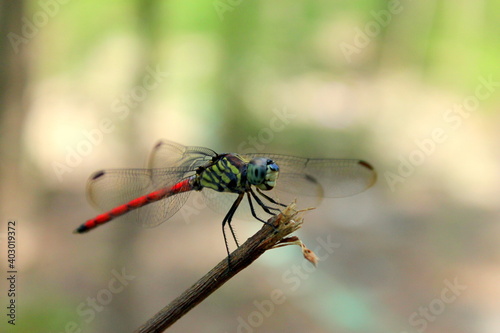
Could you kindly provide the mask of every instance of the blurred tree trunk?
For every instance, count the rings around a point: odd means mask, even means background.
[[[13,35],[22,36],[22,19],[25,2],[20,0],[16,1],[0,0],[0,34],[1,38],[0,53],[0,155],[2,160],[0,164],[0,202],[2,214],[14,214],[9,217],[3,216],[1,218],[16,218],[16,214],[24,209],[20,205],[26,205],[25,201],[18,200],[21,194],[21,172],[20,168],[22,155],[22,147],[21,143],[22,129],[27,109],[26,102],[23,96],[27,80],[27,59],[24,44],[15,46],[8,37]],[[5,219],[1,219],[3,224]]]

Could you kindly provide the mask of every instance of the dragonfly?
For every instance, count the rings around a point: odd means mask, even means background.
[[[226,153],[219,154],[209,148],[194,146],[186,146],[164,139],[154,146],[146,168],[101,170],[92,174],[87,183],[87,195],[89,202],[103,212],[80,225],[74,232],[85,233],[126,214],[136,212],[135,220],[147,227],[154,227],[170,219],[186,202],[190,194],[194,191],[202,192],[209,206],[222,208],[227,211],[222,221],[222,232],[228,255],[230,254],[226,234],[227,225],[238,248],[239,246],[231,223],[236,212],[246,196],[249,210],[252,216],[263,223],[268,223],[256,213],[257,208],[269,215],[277,214],[285,204],[278,199],[280,193],[288,193],[298,196],[307,196],[319,199],[325,197],[344,197],[360,193],[373,185],[376,180],[376,172],[368,162],[356,159],[312,159],[276,154],[254,153],[248,154]]]

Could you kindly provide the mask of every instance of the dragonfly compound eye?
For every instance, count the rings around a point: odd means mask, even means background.
[[[269,190],[273,188],[275,184],[279,169],[278,165],[269,159],[263,158],[253,158],[248,165],[247,174],[247,178],[250,184],[254,185],[263,190]]]
[[[253,185],[260,185],[264,181],[266,177],[267,165],[267,159],[263,158],[254,158],[249,162],[247,170],[247,178],[249,182]]]

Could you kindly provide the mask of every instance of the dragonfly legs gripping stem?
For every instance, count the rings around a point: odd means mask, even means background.
[[[223,235],[227,253],[228,253],[228,266],[230,269],[230,252],[229,248],[225,231],[225,227],[226,223],[228,224],[229,228],[237,246],[238,247],[240,246],[239,245],[234,231],[231,225],[232,217],[233,217],[235,212],[242,200],[244,195],[244,193],[240,193],[237,198],[224,218],[222,223],[222,227]]]
[[[230,209],[224,218],[222,223],[222,227],[223,235],[227,253],[228,253],[228,265],[230,269],[230,252],[226,234],[225,231],[225,225],[228,225],[232,235],[237,247],[239,246],[234,230],[231,224],[232,219],[245,194],[246,193],[240,193],[237,198],[232,205]],[[252,216],[263,223],[270,226],[276,230],[276,227],[258,216],[255,211],[252,199],[252,197],[265,212],[271,215],[281,212],[281,209],[266,205],[258,195],[251,188],[246,192]],[[263,193],[258,188],[256,192],[273,204],[285,207],[287,206],[276,201],[272,198]]]
[[[264,220],[257,216],[257,215],[254,208],[253,203],[251,198],[253,197],[262,208],[265,212],[271,215],[275,214],[270,210],[274,210],[278,212],[280,211],[279,209],[272,207],[266,206],[262,201],[255,193],[251,188],[247,193],[250,209],[253,217],[265,224],[270,226],[276,229],[276,227]]]

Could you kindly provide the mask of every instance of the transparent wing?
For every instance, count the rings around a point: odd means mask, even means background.
[[[204,147],[186,146],[167,140],[160,140],[154,147],[150,155],[148,162],[148,168],[152,169],[170,167],[180,167],[189,170],[194,170],[210,161],[217,153],[210,149]]]
[[[155,145],[149,157],[147,169],[119,169],[99,171],[92,175],[87,184],[87,196],[90,203],[101,211],[107,211],[142,196],[162,188],[169,187],[194,174],[197,168],[207,163],[216,153],[208,148],[198,147],[188,147],[166,140],[162,140]],[[144,226],[150,227],[155,226],[167,220],[183,206],[191,192],[184,192],[149,204],[128,213],[128,219],[137,221]]]
[[[272,159],[279,166],[280,170],[275,190],[295,194],[316,197],[344,197],[353,195],[362,192],[374,184],[376,180],[376,173],[371,165],[361,160],[353,159],[312,159],[274,154],[246,154],[242,157],[249,159],[256,157],[264,157]]]
[[[88,201],[97,209],[102,212],[107,211],[117,206],[125,203],[131,200],[146,194],[152,187],[151,171],[147,169],[113,169],[111,170],[104,170],[98,171],[92,174],[87,182],[86,192]]]
[[[133,211],[130,213],[134,213],[137,217],[137,221],[144,227],[154,227],[166,221],[172,217],[186,202],[191,192],[192,191],[177,194],[163,199],[147,205],[138,209],[137,212]]]
[[[376,180],[376,173],[371,165],[361,160],[353,159],[310,159],[283,155],[265,154],[246,154],[241,156],[246,159],[250,160],[255,157],[265,157],[273,160],[280,166],[280,171],[276,186],[273,190],[264,193],[281,203],[288,205],[295,199],[300,198],[298,202],[301,207],[317,207],[323,197],[344,197],[360,193],[374,184]],[[217,192],[209,189],[203,189],[202,193],[208,206],[217,212],[224,214],[228,212],[230,207],[237,198],[237,194]],[[252,217],[247,197],[241,203],[234,218],[251,219]],[[263,212],[259,205],[253,199],[253,205],[257,215],[266,220],[270,216]],[[268,206],[277,207],[262,197],[262,201]]]

